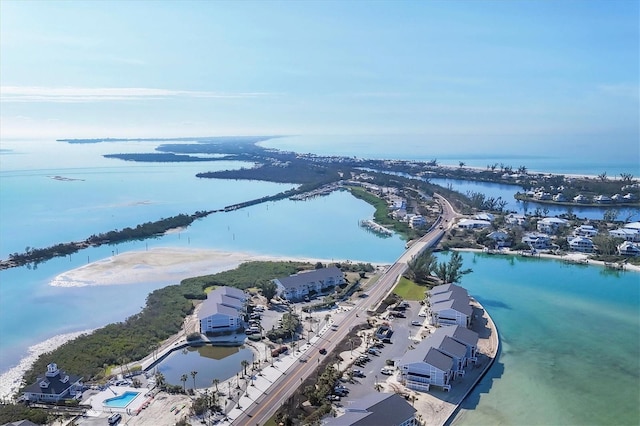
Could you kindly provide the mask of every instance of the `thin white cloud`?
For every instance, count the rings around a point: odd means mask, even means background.
[[[640,88],[635,84],[626,84],[610,84],[602,85],[598,86],[598,90],[602,93],[613,96],[636,98],[640,97]]]
[[[254,98],[268,96],[274,94],[262,92],[242,92],[234,93],[162,89],[152,88],[100,88],[66,87],[18,86],[0,86],[0,102],[64,102],[68,103],[77,102],[129,101],[146,99],[153,100],[176,98],[226,99]]]

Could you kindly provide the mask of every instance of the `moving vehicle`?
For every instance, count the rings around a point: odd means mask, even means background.
[[[422,324],[422,322],[420,321],[415,320],[411,322],[411,325],[416,326],[421,326]]]
[[[321,348],[319,351],[320,354],[325,355],[327,352],[328,351],[324,348]]]

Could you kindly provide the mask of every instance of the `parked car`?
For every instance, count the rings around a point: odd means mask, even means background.
[[[378,356],[380,355],[380,351],[378,349],[374,348],[369,348],[367,352],[367,353]]]
[[[333,401],[340,401],[341,399],[341,397],[337,395],[328,395],[327,398],[328,400]]]
[[[415,320],[411,322],[411,325],[416,326],[421,326],[423,323],[420,321]]]
[[[353,377],[359,377],[363,378],[367,376],[361,371],[363,370],[356,369],[352,370]]]
[[[385,367],[381,369],[381,374],[386,375],[391,375],[393,374],[393,370]]]

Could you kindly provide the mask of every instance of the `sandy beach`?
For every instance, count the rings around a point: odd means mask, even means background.
[[[335,260],[262,255],[252,253],[236,252],[230,252],[208,249],[181,249],[179,248],[156,248],[146,251],[137,251],[127,252],[106,258],[63,273],[58,275],[49,283],[53,286],[74,287],[109,285],[128,285],[140,283],[157,282],[178,283],[183,279],[196,276],[216,273],[235,268],[242,263],[252,261],[301,261],[313,263],[321,262],[325,263],[338,262],[342,260]]]

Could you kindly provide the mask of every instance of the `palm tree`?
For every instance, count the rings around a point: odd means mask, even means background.
[[[216,394],[218,394],[219,393],[218,386],[220,382],[220,380],[216,378],[212,380],[212,384],[215,386],[216,390]]]
[[[180,380],[183,384],[183,390],[186,394],[186,385],[185,385],[188,378],[187,374],[183,374],[180,378]]]
[[[190,373],[193,379],[193,387],[195,391],[196,388],[196,384],[195,379],[198,372],[196,371],[191,371]]]
[[[243,369],[243,375],[246,375],[246,368],[249,364],[250,363],[246,360],[242,360],[241,363],[241,365]]]
[[[166,380],[163,374],[159,372],[158,372],[155,374],[156,384],[160,389],[163,389],[165,384],[166,384]]]

